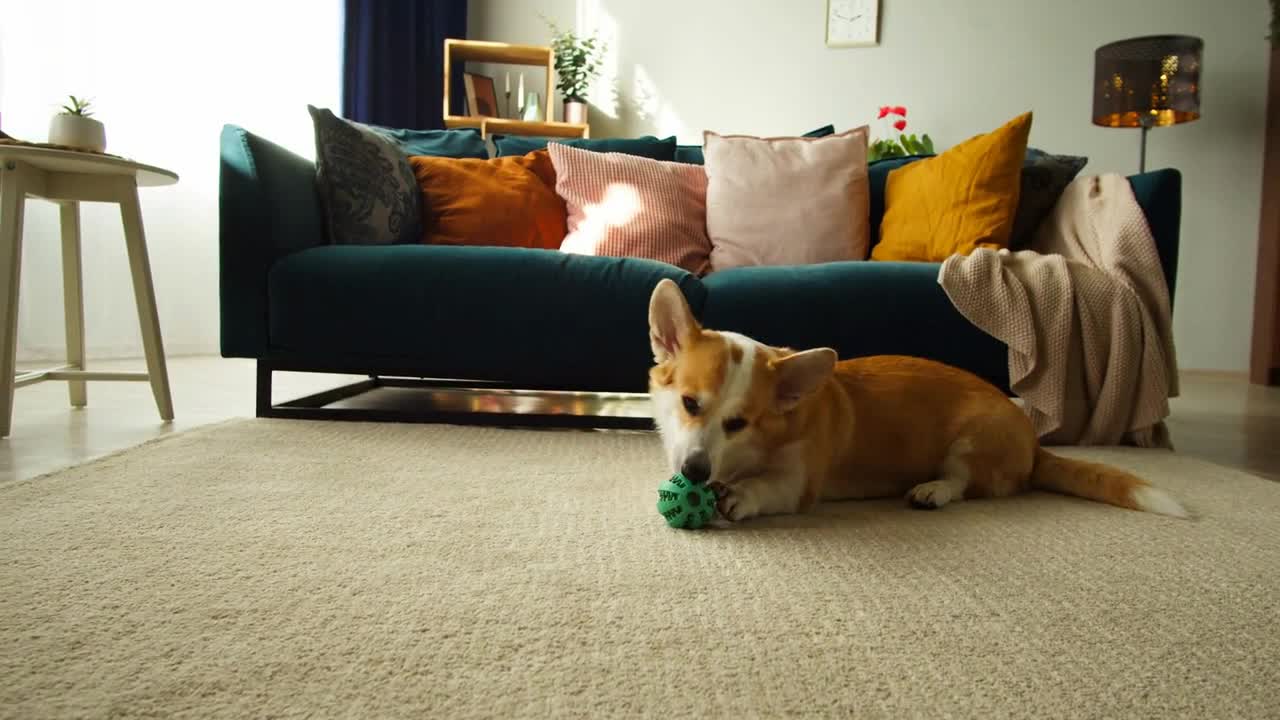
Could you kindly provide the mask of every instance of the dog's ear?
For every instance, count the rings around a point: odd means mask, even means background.
[[[688,346],[701,329],[678,285],[670,279],[663,279],[656,286],[651,296],[649,311],[649,329],[651,345],[655,362],[660,363],[672,358],[684,347]]]
[[[809,394],[815,390],[832,375],[838,354],[830,348],[817,348],[787,355],[769,363],[775,374],[776,383],[775,400],[777,409],[782,413],[793,409]]]

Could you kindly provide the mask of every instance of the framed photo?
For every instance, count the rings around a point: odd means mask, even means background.
[[[468,112],[469,116],[500,118],[496,96],[495,85],[492,77],[466,72],[464,76],[464,85]]]
[[[827,47],[869,47],[878,45],[878,25],[880,0],[827,0],[826,43]]]

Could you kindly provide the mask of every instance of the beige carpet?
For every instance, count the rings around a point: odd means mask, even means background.
[[[895,501],[833,505],[812,516],[758,522],[735,529],[691,532],[666,529],[654,507],[663,468],[651,435],[243,420],[178,435],[79,468],[0,488],[0,710],[4,717],[214,717],[441,718],[706,716],[979,717],[1276,717],[1280,712],[1280,485],[1158,451],[1089,452],[1145,473],[1184,499],[1202,517],[1190,523],[1049,495],[962,504],[937,512],[912,511]]]

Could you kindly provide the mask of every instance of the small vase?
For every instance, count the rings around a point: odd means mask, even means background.
[[[106,147],[105,130],[101,122],[92,118],[62,113],[54,116],[51,121],[48,136],[48,143],[84,149],[95,152],[104,152]]]
[[[571,124],[578,124],[583,125],[587,124],[588,108],[587,104],[580,100],[566,100],[564,103],[564,122]]]
[[[521,114],[521,119],[528,122],[536,122],[541,121],[540,112],[540,98],[538,93],[534,91],[530,91],[527,95],[526,103]]]

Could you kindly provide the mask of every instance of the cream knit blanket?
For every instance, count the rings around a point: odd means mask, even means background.
[[[979,249],[969,255],[949,257],[942,265],[937,279],[957,309],[979,328],[1008,345],[1011,389],[1020,398],[1044,444],[1172,446],[1163,420],[1169,415],[1169,398],[1178,395],[1177,365],[1172,338],[1170,298],[1151,231],[1126,179],[1117,173],[1076,178],[1037,232],[1029,249],[1016,252]]]

